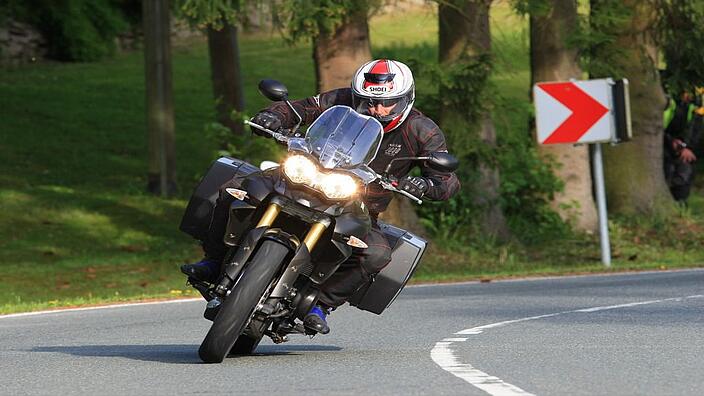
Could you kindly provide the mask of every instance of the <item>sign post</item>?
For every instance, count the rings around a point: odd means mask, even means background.
[[[611,259],[601,143],[607,142],[613,144],[630,140],[632,135],[630,117],[630,110],[627,79],[615,81],[608,77],[607,79],[561,82],[545,82],[535,84],[533,88],[534,101],[536,108],[537,139],[540,144],[594,144],[592,153],[593,176],[595,181],[602,259],[602,263],[609,268],[611,264]]]
[[[601,143],[595,143],[592,152],[593,175],[594,175],[599,224],[600,239],[602,262],[606,267],[611,267],[611,258],[610,243],[608,229],[608,225],[606,201],[603,165]]]

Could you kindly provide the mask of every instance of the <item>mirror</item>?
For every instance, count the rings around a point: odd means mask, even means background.
[[[452,172],[456,170],[459,165],[459,161],[452,155],[448,153],[444,152],[435,152],[430,155],[430,159],[428,161],[428,165],[432,168],[439,171],[446,172]]]
[[[259,91],[267,98],[273,101],[282,101],[287,100],[288,95],[288,91],[285,85],[279,81],[267,79],[265,80],[261,80],[258,86]]]

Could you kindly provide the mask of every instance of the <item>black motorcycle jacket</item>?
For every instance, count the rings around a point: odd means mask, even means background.
[[[380,148],[374,160],[370,163],[370,167],[378,173],[382,173],[393,158],[426,156],[434,152],[447,152],[446,141],[440,128],[430,119],[414,108],[403,122],[395,129],[384,134]],[[421,173],[430,183],[424,197],[431,200],[447,200],[461,188],[457,175],[451,172],[441,172],[428,167],[424,161],[401,160],[393,163],[389,173],[399,179],[406,176],[414,166],[419,166]],[[335,105],[344,105],[352,107],[352,92],[350,88],[341,88],[322,93],[318,95],[292,102],[293,106],[303,119],[303,124],[310,124],[327,109]],[[393,197],[393,193],[383,188],[375,181],[368,186],[364,198],[364,202],[373,216],[385,210]],[[292,128],[298,121],[295,115],[284,102],[276,102],[266,110],[278,115],[281,119],[283,128]]]

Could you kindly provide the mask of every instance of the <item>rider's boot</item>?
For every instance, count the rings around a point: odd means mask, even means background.
[[[190,278],[203,282],[214,283],[217,279],[220,273],[221,262],[206,257],[196,263],[182,265],[180,268],[182,273],[186,274]]]
[[[326,316],[330,313],[329,309],[321,307],[320,305],[315,305],[311,310],[304,318],[303,323],[305,328],[322,334],[329,334],[330,329],[326,321]]]

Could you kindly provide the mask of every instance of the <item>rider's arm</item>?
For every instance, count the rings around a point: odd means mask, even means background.
[[[460,182],[454,172],[442,172],[431,168],[424,162],[420,164],[422,176],[429,180],[429,187],[424,196],[425,197],[432,200],[447,200],[460,190]],[[415,129],[420,147],[419,156],[426,156],[435,152],[448,152],[447,148],[445,138],[439,127],[430,119],[425,117],[413,120]]]
[[[302,99],[290,102],[303,119],[303,124],[310,124],[321,115],[323,111],[334,105],[351,105],[351,88],[343,88],[325,92],[315,96]],[[274,113],[281,118],[282,123],[282,127],[288,129],[296,125],[298,121],[295,115],[285,102],[276,102],[264,110]]]

